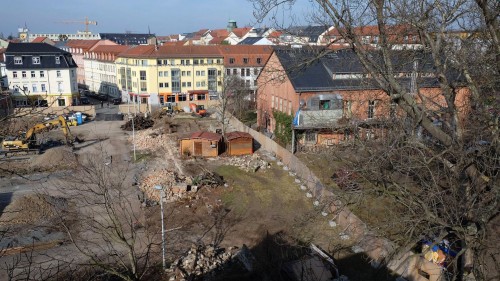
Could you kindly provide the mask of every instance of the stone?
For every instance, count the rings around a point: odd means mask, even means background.
[[[300,188],[302,190],[306,190],[307,188],[305,185],[301,185]]]
[[[334,228],[335,226],[336,228],[337,224],[334,220],[330,220],[329,223],[330,227]]]
[[[323,212],[322,210],[321,215],[325,217],[326,215],[327,217],[328,213],[324,211]]]
[[[307,198],[311,198],[314,196],[309,192],[307,192],[306,195]]]
[[[313,202],[314,207],[315,206],[319,206],[320,204],[321,203],[317,200]]]
[[[283,170],[288,171],[290,169],[286,166],[283,166]]]
[[[300,179],[295,179],[295,183],[301,184],[299,183],[301,183]]]

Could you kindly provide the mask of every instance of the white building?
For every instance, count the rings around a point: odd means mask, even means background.
[[[92,51],[84,52],[85,79],[86,83],[90,90],[100,94],[109,96],[111,98],[117,98],[121,97],[121,91],[117,84],[115,59],[117,55],[129,48],[129,46],[115,45],[103,45],[95,47]]]
[[[19,107],[35,105],[44,106],[67,106],[78,103],[78,92],[76,72],[77,66],[70,53],[63,51],[60,49],[44,43],[10,43],[5,53],[5,58],[8,86],[12,94],[12,98],[15,106]]]

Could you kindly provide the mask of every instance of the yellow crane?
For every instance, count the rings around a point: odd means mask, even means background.
[[[89,20],[87,16],[86,16],[84,21],[71,20],[59,21],[59,23],[71,24],[75,23],[80,24],[84,24],[85,26],[85,36],[88,37],[89,33],[89,28],[88,30],[89,25],[97,25],[97,21],[95,21]]]

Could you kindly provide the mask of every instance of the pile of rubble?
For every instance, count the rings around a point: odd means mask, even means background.
[[[140,188],[148,199],[156,201],[160,201],[160,191],[155,189],[155,186],[162,186],[165,193],[165,197],[167,201],[172,201],[182,197],[189,191],[195,191],[190,188],[191,180],[181,175],[174,171],[164,168],[157,170],[153,170],[150,174],[142,178]]]
[[[254,153],[253,155],[248,155],[236,157],[232,157],[228,158],[228,164],[234,166],[238,167],[243,170],[247,172],[255,172],[259,170],[264,170],[270,168],[271,164],[268,162],[262,159],[259,155]]]
[[[176,146],[172,146],[172,142],[170,136],[163,134],[157,130],[148,129],[143,131],[137,132],[135,135],[135,144],[137,149],[142,150],[149,150],[153,151],[162,150],[166,149],[166,146],[171,146],[172,148],[176,148]],[[130,136],[128,140],[132,143],[134,137]]]
[[[135,116],[132,120],[127,121],[124,125],[121,126],[122,129],[128,131],[132,131],[134,126],[135,131],[136,130],[141,130],[149,128],[153,126],[154,124],[154,120],[148,117],[148,118],[138,115],[139,116]]]
[[[233,259],[237,253],[237,247],[230,247],[226,249],[222,248],[216,248],[215,246],[211,245],[206,246],[193,244],[191,248],[186,255],[174,261],[168,271],[174,275],[169,280],[210,280],[210,277],[215,275],[218,271],[229,265],[233,262]]]
[[[192,195],[196,193],[201,187],[211,187],[213,188],[224,185],[223,178],[215,173],[209,172],[204,173],[191,179],[191,178],[180,175],[176,172],[165,168],[159,170],[155,170],[150,174],[144,177],[141,181],[140,189],[144,192],[145,197],[152,201],[160,201],[160,191],[154,188],[157,186],[161,186],[164,192],[165,200],[169,202],[184,198],[193,198]]]

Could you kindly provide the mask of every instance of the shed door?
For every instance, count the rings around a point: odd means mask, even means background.
[[[202,155],[202,142],[194,142],[194,154],[197,155]]]

